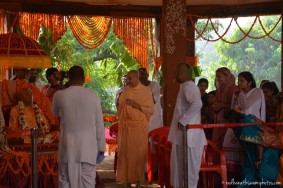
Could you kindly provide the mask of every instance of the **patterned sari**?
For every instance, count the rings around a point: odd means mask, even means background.
[[[261,137],[262,131],[262,126],[258,125],[253,126],[249,126],[239,127],[235,129],[235,135],[239,140],[244,152],[244,160],[242,166],[242,184],[236,187],[248,187],[253,184],[258,184],[264,182],[276,182],[278,170],[279,150],[274,148],[266,147],[262,146],[263,150],[261,162],[258,168],[255,165],[255,163],[258,159],[258,145],[263,145],[262,136]],[[242,119],[241,123],[250,123],[257,122],[253,115],[246,115],[244,119]]]

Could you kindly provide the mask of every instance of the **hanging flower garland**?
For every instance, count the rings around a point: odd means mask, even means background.
[[[49,132],[49,127],[45,124],[42,116],[39,109],[37,104],[33,102],[32,105],[33,110],[34,110],[37,126],[39,130],[39,133],[43,135],[48,132]],[[26,131],[29,130],[30,127],[28,126],[26,122],[26,118],[24,110],[25,110],[25,106],[23,102],[24,101],[19,101],[18,104],[19,112],[20,114],[18,118],[20,126],[21,126],[22,130]]]
[[[247,37],[255,39],[259,39],[263,38],[267,36],[273,40],[277,42],[282,42],[282,40],[275,39],[275,38],[270,35],[275,29],[278,25],[282,19],[282,16],[280,16],[280,17],[272,29],[268,32],[267,32],[260,19],[260,17],[258,14],[255,18],[254,21],[251,26],[246,33],[239,24],[236,18],[231,18],[230,24],[229,25],[226,29],[224,33],[221,36],[212,21],[210,17],[207,20],[206,24],[201,32],[197,29],[194,21],[193,20],[193,15],[189,15],[188,17],[197,34],[198,34],[198,37],[194,39],[191,39],[187,38],[187,40],[191,41],[196,40],[200,38],[202,38],[202,39],[210,42],[214,42],[220,40],[220,39],[227,43],[231,44],[235,44],[240,42],[246,38]],[[241,38],[235,41],[229,41],[223,37],[227,34],[227,33],[231,26],[233,21],[235,21],[236,24],[239,29],[243,34],[244,36]],[[208,23],[210,23],[215,33],[218,37],[217,39],[209,39],[204,37],[203,34],[207,27]],[[256,36],[251,36],[250,33],[255,25],[257,21],[258,19],[261,28],[264,32],[264,35],[255,37]]]
[[[66,30],[66,21],[65,16],[61,15],[49,14],[36,13],[20,12],[19,15],[19,24],[21,29],[24,33],[27,36],[33,39],[33,40],[37,40],[39,35],[40,27],[44,26],[50,30],[53,34],[53,40],[56,42],[63,34]]]
[[[33,84],[29,83],[26,81],[25,80],[17,79],[16,82],[16,93],[23,89],[24,88],[28,88],[32,91],[33,95],[34,102],[38,105],[43,112],[48,121],[50,125],[54,125],[57,124],[57,121],[51,111],[51,105],[48,98],[47,97],[44,93],[40,92],[40,90]],[[2,83],[2,106],[5,106],[7,102],[8,98],[14,105],[17,104],[17,101],[14,95],[13,94],[9,84],[9,80],[4,79]]]
[[[114,18],[113,21],[113,29],[116,36],[120,39],[121,39],[124,44],[129,51],[129,52],[137,61],[140,65],[140,66],[145,68],[148,69],[148,56],[149,36],[148,29],[149,29],[152,22],[151,18]]]
[[[112,21],[112,19],[108,17],[98,16],[70,16],[68,17],[67,18],[68,22],[73,34],[79,43],[84,47],[88,49],[93,49],[99,46],[105,39],[110,29]]]
[[[4,10],[0,10],[0,34],[4,34],[5,29],[4,31],[5,26],[4,28],[5,22],[5,14]]]
[[[1,161],[0,164],[0,180],[3,179],[8,170],[9,170],[14,174],[16,175],[21,173],[22,175],[26,177],[31,175],[32,173],[30,162],[31,162],[31,156],[26,152],[20,152],[12,150],[8,151],[10,152],[5,152],[0,150]],[[44,175],[48,175],[57,176],[58,174],[58,152],[55,152],[51,154],[46,154],[38,155],[38,169],[37,167],[38,172]]]

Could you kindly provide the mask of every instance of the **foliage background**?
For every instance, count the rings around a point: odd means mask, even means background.
[[[126,74],[129,70],[138,68],[139,67],[135,59],[129,53],[122,43],[115,35],[112,28],[104,42],[97,48],[92,50],[88,50],[82,47],[76,40],[68,27],[67,31],[56,44],[52,39],[52,33],[43,27],[38,41],[50,56],[54,66],[66,71],[73,65],[79,65],[83,67],[87,75],[92,78],[91,82],[85,84],[85,86],[97,92],[102,101],[102,106],[105,112],[112,112],[116,110],[114,106],[114,97],[117,89],[122,85],[121,80],[122,75]],[[279,87],[281,83],[281,43],[276,42],[267,37],[259,40],[252,39],[248,37],[241,42],[236,44],[230,44],[220,40],[216,42],[209,42],[201,40],[196,41],[196,53],[199,58],[199,65],[201,66],[202,76],[196,79],[203,77],[208,79],[210,84],[208,91],[215,89],[214,84],[215,72],[218,67],[228,67],[236,77],[241,71],[250,71],[254,76],[258,86],[261,80],[266,79],[276,82]],[[262,16],[261,18],[267,32],[271,30],[280,17],[278,16]],[[229,41],[235,41],[244,36],[239,29],[234,28],[229,30],[229,34],[224,37]],[[224,32],[227,26],[224,19],[212,20],[216,28],[219,33]],[[204,33],[204,37],[212,39],[216,36],[210,23]],[[251,36],[260,36],[264,34],[257,21],[257,23],[251,32]],[[281,40],[282,25],[280,23],[271,34],[275,38]],[[245,22],[242,28],[246,31],[248,31],[253,22],[254,18],[243,18],[251,21]],[[199,20],[197,23],[198,30],[202,30],[205,26],[206,20]],[[45,76],[45,70],[40,70],[40,77],[43,85],[46,83]],[[162,85],[162,69],[157,74],[156,80]],[[150,58],[149,63],[152,71],[153,69],[151,49],[149,50]]]

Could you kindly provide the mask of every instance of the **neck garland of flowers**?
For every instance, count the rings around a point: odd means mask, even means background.
[[[18,104],[18,106],[20,114],[18,119],[19,121],[19,123],[23,130],[28,130],[29,128],[29,127],[26,123],[26,117],[24,112],[25,106],[23,102],[24,101],[19,101]],[[37,126],[40,129],[45,129],[47,130],[48,128],[46,124],[44,123],[42,115],[41,116],[40,111],[37,104],[33,102],[32,105],[33,109],[35,113],[36,120]]]

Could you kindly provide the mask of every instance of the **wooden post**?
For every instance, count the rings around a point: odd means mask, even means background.
[[[177,64],[186,62],[186,0],[162,0],[162,26],[161,47],[162,65],[164,84],[163,109],[164,125],[170,125],[172,118],[177,96],[179,89],[179,84],[175,80],[175,69]]]
[[[186,43],[187,48],[187,52],[186,53],[187,57],[194,57],[195,55],[195,41],[193,40],[187,40],[187,45]],[[192,21],[187,21],[187,31],[186,29],[187,33],[188,39],[195,39],[195,29],[191,22]],[[195,23],[196,23],[196,19],[193,19]],[[187,63],[189,63],[188,61]]]

